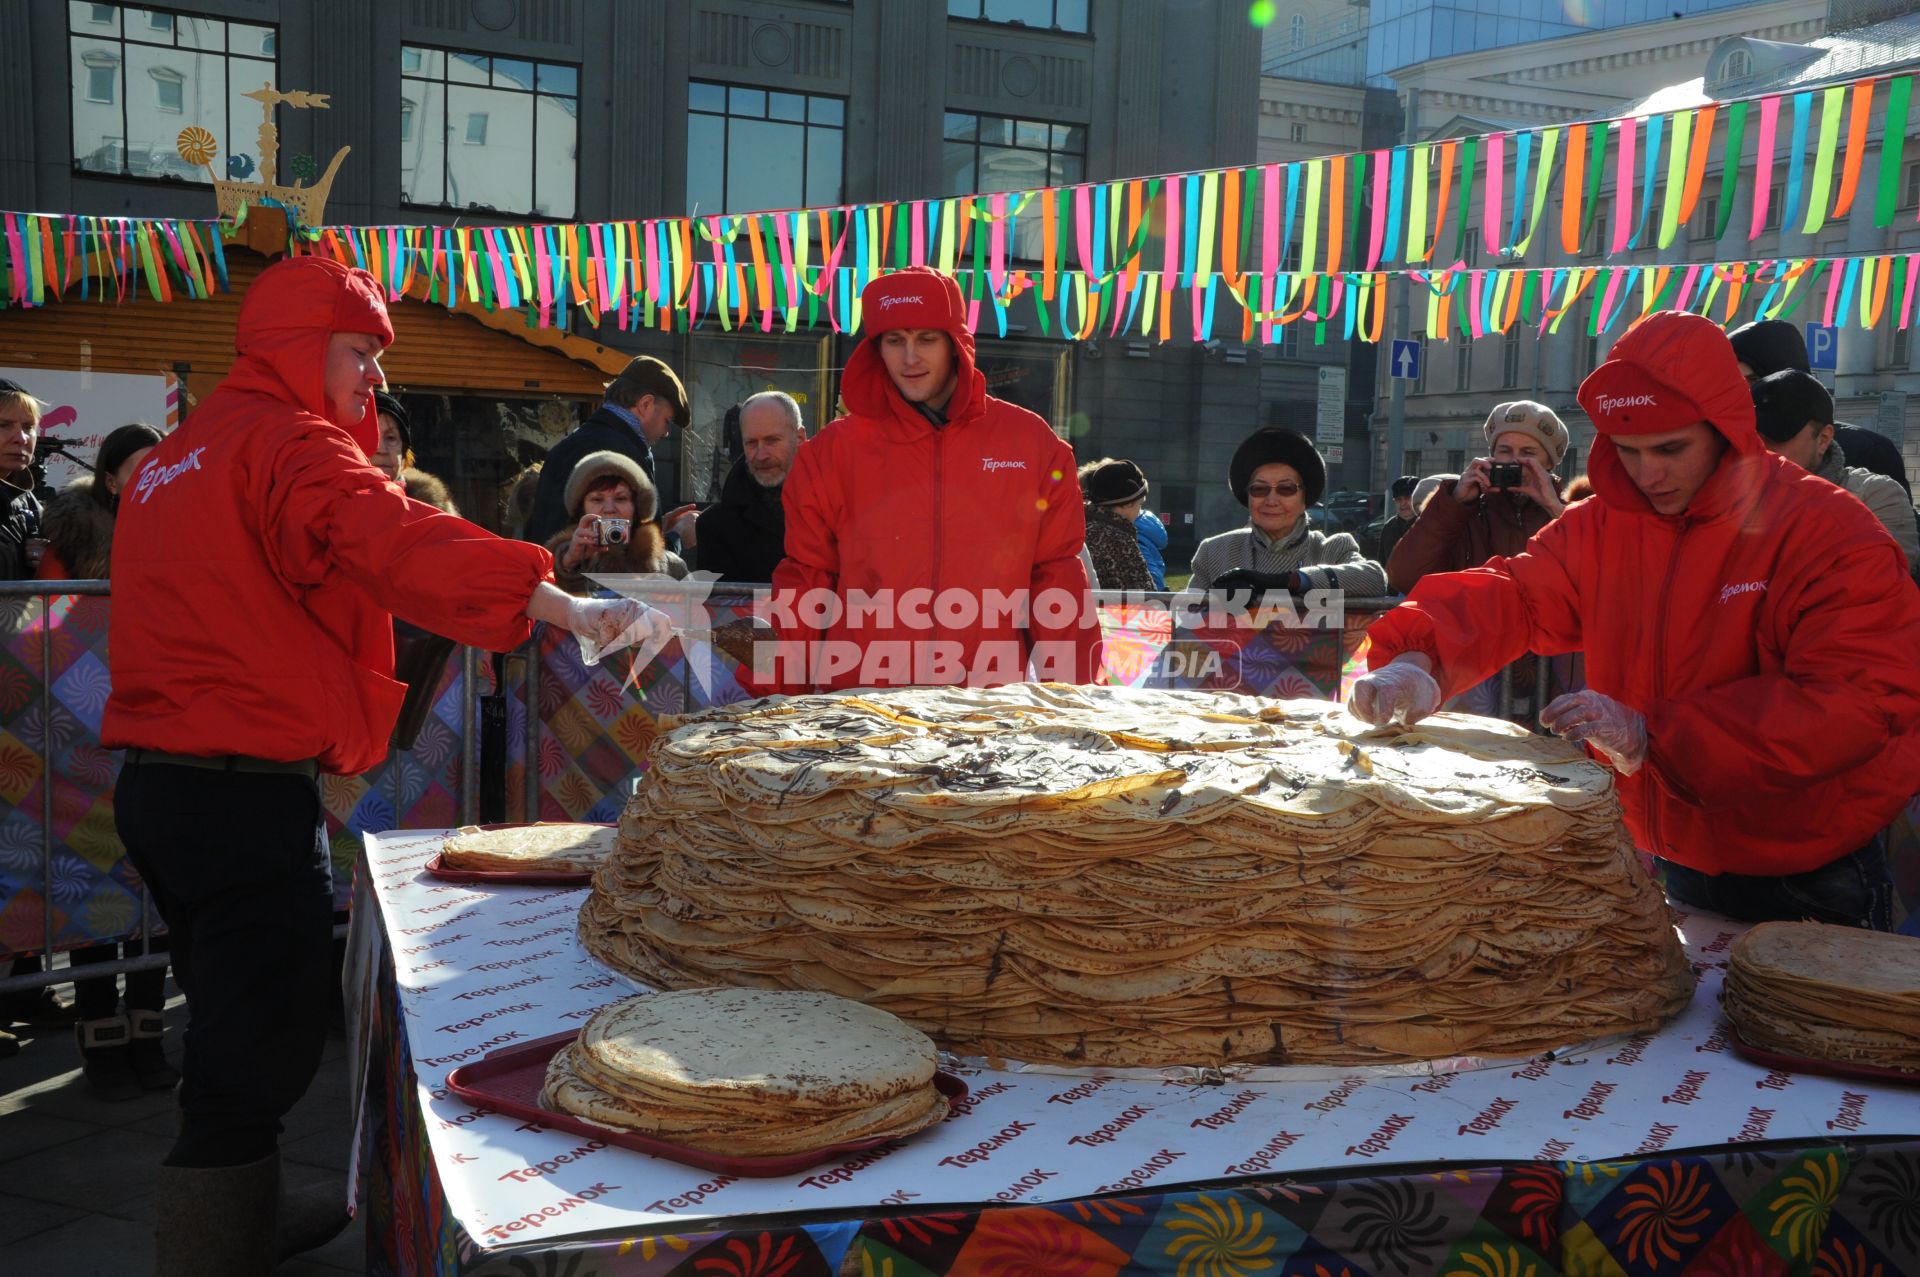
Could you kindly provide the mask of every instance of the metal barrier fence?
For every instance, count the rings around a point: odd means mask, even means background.
[[[353,867],[365,832],[501,821],[617,819],[663,717],[744,699],[733,661],[697,637],[678,638],[636,674],[619,654],[602,666],[585,667],[572,636],[543,628],[517,652],[497,659],[463,648],[442,674],[416,741],[364,776],[321,778],[321,796],[333,849],[337,908],[347,907]],[[152,934],[158,917],[114,834],[111,800],[117,761],[97,737],[107,693],[108,583],[103,581],[0,582],[0,798],[12,806],[0,814],[0,959]],[[1356,604],[1328,625],[1174,625],[1172,608],[1192,595],[1099,593],[1107,678],[1128,685],[1236,690],[1265,696],[1340,698],[1364,651],[1366,630],[1383,605]],[[752,591],[696,588],[707,625],[717,627],[753,611]],[[87,977],[163,965],[168,956],[159,952],[88,966]],[[0,979],[0,993],[73,979],[71,969]],[[690,588],[662,583],[632,590],[660,602],[688,596]],[[1503,708],[1514,702],[1510,672],[1501,681]]]

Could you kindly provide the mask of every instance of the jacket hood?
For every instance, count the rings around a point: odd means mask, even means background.
[[[235,335],[236,361],[225,382],[234,389],[277,399],[347,430],[368,457],[378,449],[378,422],[370,394],[365,401],[366,410],[357,421],[342,420],[325,395],[326,359],[329,338],[336,332],[373,334],[389,347],[395,337],[378,282],[368,272],[320,257],[293,257],[274,264],[257,276],[242,302]]]
[[[851,415],[895,424],[912,435],[932,431],[932,425],[894,386],[877,347],[882,333],[904,325],[883,318],[896,309],[886,304],[910,297],[914,299],[898,309],[916,322],[904,326],[936,328],[947,333],[952,341],[957,386],[946,408],[948,423],[958,424],[979,416],[986,397],[984,378],[975,365],[975,345],[958,285],[953,279],[928,267],[913,267],[874,279],[862,293],[865,336],[850,358],[842,381],[842,396]]]
[[[1662,311],[1640,320],[1619,339],[1607,360],[1582,382],[1577,398],[1597,427],[1587,471],[1596,496],[1625,513],[1656,516],[1656,512],[1626,471],[1611,440],[1611,434],[1660,433],[1702,420],[1730,444],[1718,467],[1690,504],[1685,516],[1691,519],[1712,519],[1750,506],[1770,465],[1756,429],[1752,396],[1725,333],[1709,319],[1681,311]],[[1690,421],[1677,424],[1661,418],[1658,404],[1648,404],[1650,414],[1636,424],[1634,412],[1607,411],[1615,405],[1665,397],[1686,401]]]

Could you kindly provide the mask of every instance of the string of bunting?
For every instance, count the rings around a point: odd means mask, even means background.
[[[1348,155],[1030,191],[789,211],[576,224],[297,228],[290,247],[368,268],[396,295],[525,312],[530,326],[570,327],[576,314],[625,327],[857,330],[860,290],[876,273],[930,264],[960,280],[976,329],[987,311],[1003,336],[1015,303],[1030,305],[1043,333],[1078,339],[1123,333],[1208,340],[1237,315],[1241,340],[1270,343],[1291,324],[1310,323],[1314,339],[1378,340],[1384,328],[1388,280],[1404,277],[1423,288],[1428,337],[1506,332],[1518,322],[1556,331],[1584,295],[1590,333],[1614,326],[1633,303],[1734,311],[1748,297],[1763,311],[1794,312],[1825,282],[1825,322],[1911,322],[1915,256],[1765,258],[1683,265],[1470,266],[1481,248],[1496,261],[1523,259],[1539,242],[1578,255],[1604,211],[1610,255],[1669,247],[1702,208],[1710,156],[1722,156],[1710,236],[1725,237],[1742,187],[1753,194],[1744,230],[1749,244],[1774,222],[1810,235],[1864,205],[1863,165],[1871,133],[1881,135],[1871,214],[1875,227],[1891,226],[1899,209],[1912,76],[1900,75],[1631,117],[1425,142]],[[203,296],[226,272],[215,222],[5,214],[8,302],[36,306],[78,283],[86,297],[92,257],[122,300],[143,280],[152,297]],[[1782,133],[1789,137],[1784,178],[1775,182]]]

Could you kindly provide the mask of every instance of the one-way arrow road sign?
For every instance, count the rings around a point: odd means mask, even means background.
[[[1421,343],[1414,339],[1395,339],[1392,344],[1390,366],[1392,378],[1404,380],[1418,380],[1422,355]]]

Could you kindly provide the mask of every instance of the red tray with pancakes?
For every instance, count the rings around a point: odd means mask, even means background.
[[[592,870],[494,869],[475,869],[445,865],[443,859],[444,853],[436,853],[423,867],[427,874],[443,881],[481,885],[586,886],[591,883]],[[464,827],[488,832],[532,827],[543,822],[521,822],[517,823],[498,823]],[[615,824],[604,822],[549,822],[575,824],[591,824],[599,828],[616,828]]]

